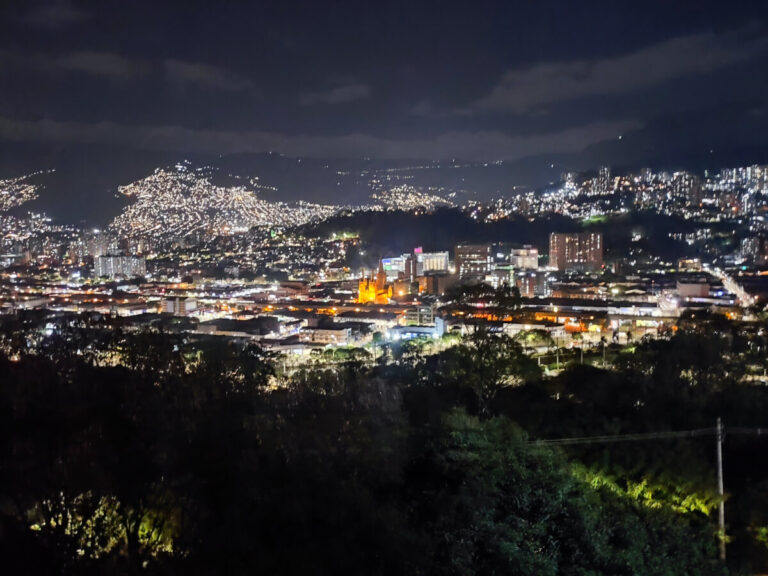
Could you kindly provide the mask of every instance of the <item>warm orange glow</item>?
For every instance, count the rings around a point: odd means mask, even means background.
[[[392,296],[392,290],[391,286],[385,286],[380,289],[377,286],[378,283],[368,279],[361,279],[358,284],[358,295],[357,302],[363,304],[369,303],[382,304],[388,304]]]

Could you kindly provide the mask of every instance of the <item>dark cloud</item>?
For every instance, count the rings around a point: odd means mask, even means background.
[[[674,80],[704,74],[714,73],[726,67],[745,61],[766,48],[767,42],[761,39],[739,44],[731,37],[719,37],[711,32],[678,37],[648,46],[626,54],[593,60],[573,60],[550,62],[506,72],[489,94],[478,100],[469,108],[473,111],[509,111],[515,113],[529,113],[553,104],[567,102],[582,98],[614,95],[644,90]]]
[[[592,144],[617,137],[625,131],[639,128],[634,121],[601,122],[550,133],[522,135],[511,135],[496,131],[482,131],[474,132],[452,131],[428,138],[410,140],[385,138],[357,133],[334,136],[287,135],[261,131],[234,131],[196,130],[178,126],[132,126],[106,122],[88,124],[47,120],[27,121],[0,118],[0,139],[21,142],[34,142],[95,144],[102,143],[131,145],[138,148],[164,151],[224,154],[247,152],[280,152],[290,155],[336,158],[368,156],[385,159],[420,158],[425,159],[443,159],[460,158],[479,161],[508,160],[548,152],[554,153],[577,152]]]
[[[249,80],[218,67],[206,64],[170,59],[166,59],[164,63],[165,71],[169,80],[180,83],[199,86],[227,91],[239,91],[253,88],[253,83]]]
[[[200,87],[223,91],[237,91],[254,89],[253,83],[249,80],[217,66],[196,62],[191,62],[174,59],[166,59],[160,62],[128,57],[113,52],[85,51],[66,52],[55,56],[46,53],[4,50],[0,50],[0,67],[12,67],[17,71],[21,69],[59,77],[63,74],[75,73],[110,79],[135,80],[155,74],[174,84]]]
[[[115,54],[106,52],[72,52],[59,57],[54,61],[54,65],[58,70],[79,72],[101,77],[127,79],[135,78],[147,73],[150,68],[147,64]]]
[[[434,113],[434,110],[432,104],[429,100],[423,99],[418,102],[409,110],[409,114],[416,116],[428,117]]]
[[[304,106],[308,106],[318,104],[342,104],[352,102],[358,100],[369,98],[371,93],[369,85],[356,83],[337,87],[324,91],[306,93],[300,96],[300,103]]]
[[[35,27],[54,29],[62,28],[74,24],[82,22],[90,18],[90,14],[84,10],[75,7],[71,1],[67,0],[56,0],[56,1],[36,6],[25,13],[21,19],[26,23]]]

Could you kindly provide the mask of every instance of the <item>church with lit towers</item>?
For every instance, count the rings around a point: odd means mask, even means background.
[[[392,285],[387,283],[387,277],[381,261],[374,279],[373,275],[367,277],[363,276],[359,281],[358,286],[358,303],[364,304],[368,303],[381,304],[388,304],[393,295],[393,290]]]

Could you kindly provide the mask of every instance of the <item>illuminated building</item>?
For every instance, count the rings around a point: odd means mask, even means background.
[[[675,196],[682,202],[689,206],[699,206],[702,202],[703,196],[701,179],[696,175],[686,172],[678,172],[673,175],[672,185]]]
[[[358,283],[358,297],[357,301],[360,303],[365,303],[388,304],[393,295],[392,285],[387,283],[387,276],[382,262],[380,260],[379,268],[375,280],[372,278],[361,278]]]
[[[478,245],[457,245],[455,249],[455,262],[456,270],[460,278],[482,278],[486,276],[491,267],[491,247],[487,244],[480,244]]]
[[[386,275],[388,281],[394,281],[401,277],[401,275],[405,275],[406,267],[406,262],[409,256],[405,255],[399,257],[385,258],[380,261]]]
[[[710,295],[710,285],[706,282],[702,282],[682,281],[678,280],[676,284],[676,291],[679,297],[685,300],[701,298],[708,298]]]
[[[678,269],[685,271],[702,271],[702,264],[700,258],[683,258],[678,261]],[[742,242],[742,249],[743,247],[743,241]]]
[[[518,289],[520,296],[526,298],[543,297],[548,295],[549,289],[546,272],[542,271],[520,271],[515,274],[514,279],[515,285]]]
[[[429,326],[435,324],[435,309],[431,306],[415,306],[406,310],[404,321],[406,326]]]
[[[514,269],[510,266],[495,266],[494,269],[485,276],[484,282],[496,289],[506,284],[509,285],[513,285],[514,279]]]
[[[351,329],[346,327],[303,327],[299,336],[301,341],[327,345],[336,345],[340,346],[347,345],[351,342],[352,338]]]
[[[752,236],[742,239],[740,250],[742,257],[748,261],[758,265],[764,265],[768,260],[768,239],[763,236],[759,235],[757,236]]]
[[[443,252],[423,252],[420,246],[414,250],[414,251],[412,272],[414,276],[420,276],[437,273],[438,274],[447,272],[449,263],[449,253],[445,251]]]
[[[95,260],[94,267],[94,273],[96,277],[106,277],[110,278],[123,277],[129,278],[131,277],[142,276],[146,274],[146,262],[144,258],[129,256],[100,256]]]
[[[164,312],[179,316],[187,316],[197,311],[197,302],[195,298],[180,297],[176,298],[169,298],[165,301],[164,308]]]
[[[358,295],[357,302],[362,304],[375,302],[376,298],[376,284],[369,278],[363,277],[358,282]]]
[[[112,253],[117,252],[118,248],[117,243],[105,234],[97,232],[95,232],[85,240],[86,250],[85,254],[95,258]]]
[[[598,175],[595,181],[595,187],[594,191],[598,194],[606,194],[612,190],[610,168],[605,166],[599,169]]]
[[[549,265],[559,270],[592,271],[599,270],[603,264],[603,238],[601,233],[588,233],[551,233],[550,240]]]
[[[392,286],[393,294],[393,298],[397,299],[401,299],[406,298],[412,294],[413,290],[413,283],[409,279],[395,281]]]
[[[512,249],[510,255],[510,264],[516,269],[534,269],[538,268],[538,260],[539,256],[538,249],[529,245],[527,245],[522,248],[516,249]]]
[[[457,283],[459,279],[458,275],[452,274],[433,274],[425,276],[419,277],[419,291],[422,293],[426,293],[439,296],[444,294],[449,289]]]

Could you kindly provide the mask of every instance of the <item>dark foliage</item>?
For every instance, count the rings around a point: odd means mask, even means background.
[[[681,494],[698,494],[709,481],[708,451],[682,442],[672,454],[667,447],[634,447],[627,454],[609,450],[575,450],[569,455],[530,443],[525,429],[538,437],[704,425],[717,413],[742,414],[742,423],[756,422],[764,412],[764,393],[732,379],[728,354],[697,356],[709,346],[726,346],[720,336],[693,336],[684,360],[669,351],[683,349],[683,341],[649,343],[615,373],[576,366],[554,380],[542,380],[537,367],[516,341],[479,330],[474,336],[434,356],[405,356],[397,363],[367,367],[353,357],[343,364],[301,372],[276,387],[270,357],[256,346],[241,347],[220,339],[190,343],[183,337],[159,332],[116,334],[101,346],[114,355],[85,355],[69,348],[69,338],[51,336],[38,353],[0,358],[0,544],[9,573],[456,574],[723,574],[715,556],[714,528],[706,507],[680,506]],[[665,490],[632,492],[628,484],[643,476],[665,486]],[[762,525],[761,506],[740,515],[755,529]],[[759,484],[746,482],[752,503],[761,502]],[[745,461],[741,453],[731,459],[729,474]]]

